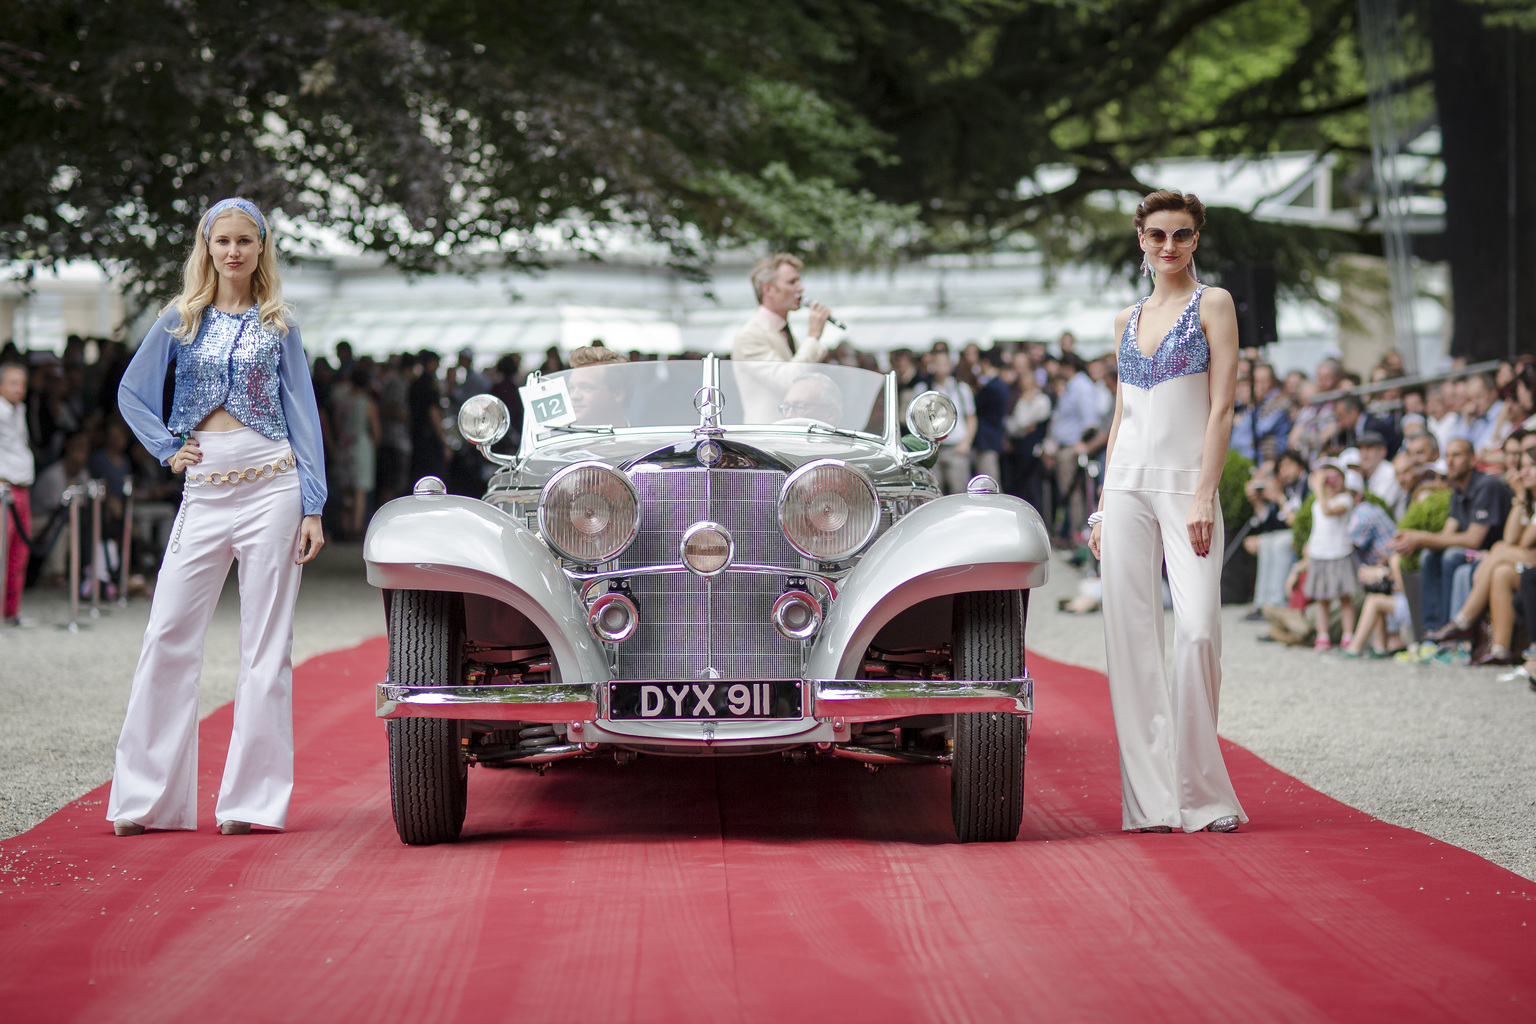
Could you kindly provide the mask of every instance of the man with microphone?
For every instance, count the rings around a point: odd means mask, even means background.
[[[751,281],[759,306],[753,315],[737,333],[732,348],[733,360],[817,363],[825,359],[828,350],[821,340],[824,327],[831,317],[830,309],[818,302],[809,304],[809,327],[805,338],[795,338],[787,322],[788,313],[800,308],[804,289],[800,274],[804,262],[789,253],[777,253],[762,259],[752,268]]]
[[[770,423],[780,419],[782,401],[798,378],[813,372],[813,367],[826,359],[829,351],[820,338],[826,324],[832,320],[829,308],[815,301],[809,305],[809,325],[806,338],[796,337],[787,323],[788,313],[801,307],[804,286],[799,273],[804,263],[789,253],[776,253],[757,262],[750,276],[759,307],[737,334],[733,342],[731,367],[743,404],[743,422]]]

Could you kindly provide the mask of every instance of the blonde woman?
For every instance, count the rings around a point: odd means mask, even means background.
[[[156,829],[196,829],[198,688],[205,632],[232,559],[238,560],[241,616],[240,653],[233,730],[215,816],[223,834],[247,834],[252,824],[283,829],[293,782],[291,620],[303,565],[325,544],[320,519],[326,492],[319,414],[299,333],[282,300],[275,251],[265,217],[251,201],[234,197],[218,202],[201,218],[184,274],[184,288],[146,335],[123,378],[119,393],[120,411],[147,449],[186,480],[181,506],[161,569],[116,758],[107,816],[120,836]],[[164,376],[175,365],[175,393],[168,418],[162,400]]]
[[[1108,676],[1120,754],[1124,829],[1139,832],[1234,832],[1247,819],[1235,795],[1219,748],[1216,725],[1220,680],[1220,575],[1224,540],[1216,492],[1231,435],[1238,356],[1237,319],[1229,292],[1200,285],[1193,262],[1206,212],[1197,197],[1165,189],[1146,196],[1133,217],[1153,292],[1118,315],[1118,388],[1099,512],[1090,518],[1090,548],[1101,559]],[[1165,675],[1161,567],[1165,564],[1176,614],[1171,680]]]

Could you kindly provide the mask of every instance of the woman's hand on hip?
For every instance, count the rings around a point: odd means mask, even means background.
[[[301,522],[298,540],[298,556],[295,560],[296,564],[302,565],[313,560],[325,543],[320,515],[305,515]]]
[[[192,466],[201,462],[202,456],[199,443],[196,439],[188,437],[184,442],[183,446],[173,454],[168,464],[173,473],[180,474]]]
[[[1204,557],[1210,552],[1214,529],[1214,501],[1208,498],[1203,499],[1197,496],[1192,502],[1188,517],[1188,532],[1193,549],[1197,556]]]
[[[1101,541],[1102,521],[1093,525],[1091,529],[1088,541],[1088,546],[1093,556],[1096,560],[1102,560],[1101,551]]]

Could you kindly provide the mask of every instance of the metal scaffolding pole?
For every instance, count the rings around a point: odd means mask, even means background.
[[[1409,198],[1398,166],[1403,144],[1400,132],[1400,115],[1394,95],[1394,84],[1405,77],[1400,15],[1396,0],[1359,0],[1362,40],[1368,89],[1372,145],[1372,161],[1388,274],[1394,338],[1409,374],[1418,372],[1418,346],[1413,311],[1416,289],[1413,272],[1411,240],[1407,228]]]

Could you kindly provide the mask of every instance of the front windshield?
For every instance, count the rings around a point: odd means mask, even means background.
[[[803,425],[814,424],[877,434],[884,434],[884,374],[836,364],[787,362],[728,361],[721,363],[721,385],[725,401],[724,423],[728,426],[767,424]]]
[[[542,376],[540,383],[569,394],[569,416],[550,421],[557,425],[553,431],[609,428],[681,426],[691,429],[699,420],[692,401],[703,380],[702,361],[669,360],[594,364]],[[532,414],[525,388],[525,414],[529,423],[539,422]]]
[[[526,423],[544,425],[537,433],[540,440],[564,433],[614,429],[678,427],[691,430],[700,423],[693,399],[705,382],[705,362],[694,360],[598,363],[542,376],[523,391]],[[875,372],[833,364],[738,362],[726,360],[718,364],[724,410],[721,421],[724,426],[784,425],[802,427],[816,425],[881,434],[884,429],[884,376]]]

